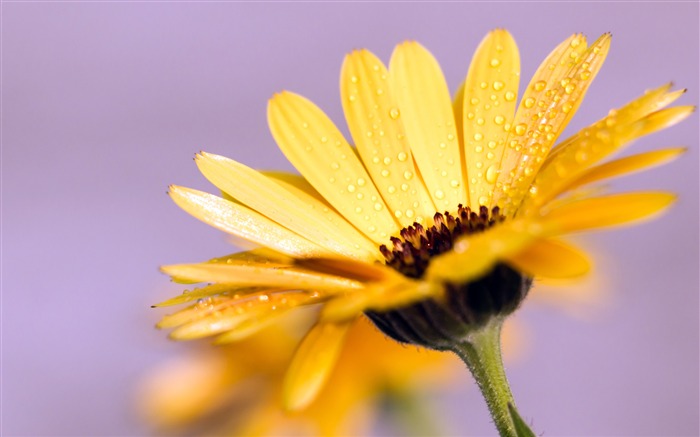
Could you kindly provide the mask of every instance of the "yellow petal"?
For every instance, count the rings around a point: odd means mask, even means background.
[[[454,210],[458,204],[466,204],[467,200],[464,181],[462,174],[460,151],[454,115],[452,110],[449,92],[445,79],[439,65],[431,53],[417,42],[409,41],[397,46],[393,53],[389,69],[391,88],[396,97],[408,141],[423,180],[438,210]]]
[[[359,282],[341,277],[319,273],[286,265],[272,264],[227,265],[213,264],[203,264],[185,264],[162,266],[161,270],[168,275],[186,278],[190,280],[202,282],[212,282],[242,286],[275,287],[308,290],[315,290],[333,292],[340,292],[363,287]]]
[[[171,338],[177,340],[189,340],[201,338],[236,329],[242,326],[241,331],[248,331],[252,333],[251,326],[262,323],[264,319],[278,315],[292,308],[302,305],[317,303],[319,299],[310,293],[294,291],[285,291],[276,293],[259,293],[239,298],[230,298],[205,310],[194,320],[180,326],[169,334]]]
[[[630,156],[622,158],[591,168],[583,173],[568,186],[567,191],[584,185],[640,171],[668,163],[683,154],[687,149],[681,147],[653,151]]]
[[[426,281],[464,283],[474,280],[488,273],[499,260],[521,251],[541,235],[542,230],[539,224],[526,220],[514,220],[496,226],[482,233],[462,237],[456,241],[453,250],[432,259],[425,274]]]
[[[313,327],[303,340],[296,352],[287,372],[283,385],[283,400],[285,408],[289,410],[299,410],[309,405],[314,399],[331,373],[342,348],[347,333],[352,324],[352,320],[344,323],[320,323]]]
[[[406,136],[397,102],[391,92],[386,68],[379,59],[367,50],[358,50],[347,55],[342,67],[340,86],[342,103],[348,126],[364,164],[394,217],[402,228],[416,222],[420,223],[432,217],[436,210],[415,168],[414,161]]]
[[[204,192],[177,186],[170,186],[169,194],[178,206],[196,218],[218,229],[249,241],[269,247],[286,254],[302,257],[329,255],[330,252],[267,218],[243,206]]]
[[[535,176],[554,143],[564,129],[582,101],[589,86],[602,66],[610,47],[610,34],[605,34],[594,43],[590,47],[563,76],[552,75],[549,82],[537,81],[528,88],[534,92],[542,88],[531,108],[526,107],[530,101],[526,97],[519,109],[509,134],[507,147],[513,150],[505,154],[500,167],[501,172],[498,179],[498,200],[507,215],[512,214],[528,191]]]
[[[558,240],[548,239],[537,239],[523,251],[505,258],[507,263],[531,276],[559,279],[578,277],[586,274],[590,269],[590,263],[585,255],[579,250]]]
[[[565,205],[552,210],[541,218],[541,223],[548,235],[558,235],[592,229],[598,229],[622,225],[646,219],[658,214],[669,207],[676,199],[675,195],[663,192],[641,192],[637,193],[627,193],[587,199],[569,203]]]
[[[629,103],[618,110],[611,111],[608,116],[579,132],[562,143],[545,162],[536,177],[528,198],[524,202],[523,207],[534,207],[542,205],[562,193],[571,182],[593,165],[621,148],[632,140],[678,122],[691,114],[693,107],[680,107],[665,109],[650,113],[654,109],[670,99],[666,98],[667,87],[661,87]]]
[[[361,162],[343,136],[330,119],[315,104],[300,96],[287,91],[274,96],[268,103],[268,122],[272,133],[280,148],[287,158],[316,190],[353,225],[376,243],[381,244],[398,231],[398,226]]]
[[[153,307],[161,307],[177,305],[225,293],[235,292],[241,294],[247,294],[257,292],[263,290],[259,287],[238,287],[225,284],[214,284],[201,287],[199,287],[192,290],[185,290],[182,294],[152,306]]]
[[[301,177],[278,172],[267,176],[273,179],[296,198],[309,207],[317,216],[321,217],[337,229],[332,236],[344,235],[347,242],[352,242],[357,249],[358,255],[362,254],[364,256],[358,258],[368,261],[375,261],[384,259],[375,243],[368,239],[366,235],[360,232],[348,222],[330,205]]]
[[[334,223],[328,220],[321,211],[317,211],[318,203],[309,204],[297,197],[263,174],[233,160],[220,156],[202,152],[196,156],[196,162],[200,170],[208,180],[240,202],[294,232],[332,252],[350,257],[362,259],[374,259],[376,250],[372,252],[360,246],[352,237],[357,234],[350,226],[342,226],[338,221]],[[349,229],[351,234],[343,233]]]
[[[513,122],[519,85],[520,67],[519,51],[513,38],[506,30],[498,29],[489,33],[480,44],[473,58],[465,81],[462,114],[464,151],[466,163],[466,175],[469,192],[470,208],[477,211],[481,205],[490,205],[500,160],[505,146],[509,127]]]

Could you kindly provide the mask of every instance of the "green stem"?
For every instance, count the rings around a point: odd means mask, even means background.
[[[521,435],[520,424],[516,424],[510,410],[509,404],[516,414],[515,405],[504,370],[502,362],[500,344],[500,335],[502,320],[494,319],[490,324],[477,332],[470,335],[466,341],[455,345],[452,349],[465,363],[470,370],[485,399],[497,429],[502,437],[516,437]]]

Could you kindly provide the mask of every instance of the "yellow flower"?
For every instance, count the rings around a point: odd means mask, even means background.
[[[201,173],[224,193],[222,197],[172,185],[170,195],[179,206],[202,221],[260,247],[203,263],[165,266],[162,270],[179,282],[212,283],[163,303],[173,304],[205,299],[161,321],[160,327],[175,327],[170,336],[179,340],[218,334],[218,343],[244,338],[297,306],[320,305],[320,317],[294,354],[285,380],[283,398],[289,410],[309,406],[325,382],[341,352],[344,339],[356,319],[367,314],[382,331],[397,340],[442,350],[496,318],[502,319],[520,304],[535,277],[564,278],[586,274],[590,265],[584,253],[558,238],[567,234],[631,223],[657,214],[673,203],[674,195],[658,192],[571,196],[582,187],[670,161],[684,151],[680,148],[665,149],[600,163],[634,139],[669,126],[687,117],[694,109],[688,106],[666,107],[683,93],[662,85],[554,146],[608,55],[611,37],[606,33],[589,46],[584,36],[575,34],[562,43],[545,59],[518,100],[520,64],[517,46],[508,31],[496,30],[487,35],[477,50],[463,84],[452,103],[441,69],[430,53],[416,42],[405,42],[395,48],[388,70],[374,54],[362,49],[347,55],[340,74],[341,100],[354,148],[321,110],[305,98],[286,91],[272,97],[268,107],[268,123],[278,145],[301,175],[257,172],[233,160],[202,152],[195,159]]]
[[[302,320],[293,320],[266,328],[244,340],[219,348],[200,348],[156,368],[147,376],[138,394],[139,410],[143,417],[160,431],[202,435],[362,435],[366,433],[377,411],[376,404],[380,395],[388,393],[415,396],[427,387],[446,389],[463,366],[448,355],[400,345],[388,339],[371,326],[367,319],[358,319],[350,330],[337,366],[331,374],[327,385],[309,407],[297,413],[284,413],[281,409],[281,380],[299,338],[296,334],[311,314],[304,314]]]

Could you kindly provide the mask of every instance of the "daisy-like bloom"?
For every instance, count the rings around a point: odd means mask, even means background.
[[[152,370],[146,378],[138,394],[139,413],[161,433],[183,435],[230,435],[253,436],[305,435],[342,436],[366,434],[378,414],[382,399],[393,399],[404,404],[413,402],[418,409],[420,394],[447,390],[462,366],[446,354],[400,345],[377,331],[366,318],[359,318],[349,331],[337,365],[316,399],[304,410],[285,413],[281,407],[281,383],[288,363],[300,338],[298,334],[314,314],[304,314],[271,326],[247,338],[223,347],[214,348],[198,345],[185,356],[181,356]],[[416,423],[421,416],[411,419],[414,433],[421,430],[428,434],[436,432],[425,427],[431,423]],[[512,337],[505,336],[505,349],[512,351]],[[415,417],[416,407],[411,410]]]
[[[555,145],[608,54],[611,38],[607,33],[589,45],[579,33],[565,40],[544,60],[518,100],[520,64],[517,46],[508,31],[494,30],[480,43],[464,82],[452,102],[440,67],[430,53],[416,42],[406,42],[396,47],[388,68],[368,50],[356,50],[347,56],[341,70],[341,99],[354,148],[318,106],[298,95],[283,91],[269,100],[268,123],[277,144],[301,175],[258,172],[236,161],[202,152],[195,159],[202,174],[223,192],[223,197],[172,185],[170,195],[179,206],[204,222],[257,246],[252,250],[201,263],[165,266],[162,270],[178,281],[209,284],[168,302],[183,303],[200,298],[211,299],[168,317],[163,326],[177,327],[170,335],[178,340],[218,334],[218,343],[240,339],[296,307],[311,305],[321,306],[318,321],[305,337],[290,364],[284,384],[284,402],[289,409],[301,409],[313,400],[336,362],[348,331],[358,317],[368,316],[380,330],[400,342],[455,352],[468,364],[487,401],[497,428],[504,435],[515,435],[524,425],[518,416],[500,363],[499,332],[503,319],[522,303],[535,277],[564,278],[585,275],[590,265],[584,253],[559,238],[566,234],[632,223],[657,214],[673,203],[674,195],[662,192],[572,195],[591,184],[668,162],[682,153],[682,148],[663,149],[600,163],[632,140],[667,127],[687,117],[694,109],[688,106],[667,107],[684,92],[670,90],[670,84],[650,91]]]

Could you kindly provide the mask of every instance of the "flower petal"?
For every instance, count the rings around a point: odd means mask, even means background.
[[[581,174],[577,179],[573,180],[566,190],[570,190],[588,184],[644,170],[671,162],[682,154],[688,150],[680,146],[679,148],[662,149],[630,156],[622,158],[599,165],[588,170]]]
[[[507,150],[501,162],[497,186],[498,194],[495,199],[504,209],[506,215],[512,214],[528,191],[531,183],[554,143],[564,129],[582,101],[589,86],[602,66],[610,47],[610,34],[603,34],[563,75],[553,74],[548,81],[538,80],[529,86],[526,96],[518,110],[514,124],[509,133]],[[575,40],[569,43],[570,47]]]
[[[489,272],[498,261],[521,251],[541,235],[542,227],[537,223],[527,220],[517,219],[496,226],[484,232],[463,237],[457,240],[452,251],[437,256],[431,260],[424,277],[427,281],[465,283],[478,278]]]
[[[439,65],[431,53],[418,43],[413,41],[409,41],[397,46],[390,61],[389,76],[392,91],[396,97],[408,141],[423,180],[438,210],[452,210],[459,204],[466,204],[467,200],[456,128],[448,87]]]
[[[469,191],[469,206],[474,210],[478,210],[481,205],[489,205],[496,180],[498,165],[504,150],[509,127],[513,122],[519,85],[520,67],[519,51],[513,38],[506,30],[498,29],[489,33],[480,44],[473,58],[464,84],[462,109],[463,139],[466,168],[466,179]]]
[[[283,401],[286,409],[294,411],[302,409],[310,404],[314,399],[331,373],[342,348],[347,333],[353,322],[353,320],[341,323],[319,323],[315,326],[311,330],[301,342],[287,371],[283,385]]]
[[[650,218],[668,208],[676,199],[675,195],[663,192],[638,192],[612,195],[603,197],[591,198],[569,203],[544,214],[540,221],[547,235],[558,235],[592,229],[599,229],[622,225]]]
[[[299,198],[259,172],[237,162],[224,157],[203,152],[196,156],[196,162],[200,170],[208,180],[235,199],[307,239],[335,253],[350,257],[366,260],[374,259],[376,250],[363,248],[352,238],[357,233],[351,227],[331,222],[316,209],[318,203],[314,202],[310,204]],[[347,229],[351,234],[343,233]]]
[[[524,272],[531,276],[558,279],[572,278],[585,275],[590,269],[590,262],[582,252],[574,247],[554,239],[538,239],[518,253],[505,258],[505,262],[509,263],[519,270]]]
[[[360,259],[367,261],[375,261],[384,259],[377,247],[377,245],[356,229],[317,193],[303,177],[297,175],[285,174],[280,172],[272,173],[264,173],[268,178],[273,179],[296,198],[308,206],[320,217],[322,217],[336,228],[336,232],[332,235],[344,235],[348,242],[353,242],[356,248],[366,254],[366,257]]]
[[[187,188],[172,185],[168,193],[178,206],[196,218],[218,229],[249,241],[269,247],[286,254],[299,257],[328,256],[330,252],[254,211],[235,203],[207,193]]]
[[[399,224],[404,228],[415,222],[420,223],[430,219],[436,210],[431,198],[417,173],[402,122],[398,104],[392,95],[386,68],[379,59],[367,50],[358,50],[347,55],[343,64],[340,83],[342,103],[348,126],[363,161],[376,186]]]
[[[307,290],[314,290],[332,292],[341,292],[362,287],[362,283],[346,278],[324,274],[282,264],[260,264],[250,263],[246,265],[212,264],[201,263],[197,264],[185,264],[162,266],[161,270],[168,275],[201,282],[211,282],[243,286],[274,287]]]
[[[268,103],[268,122],[272,133],[280,148],[287,158],[314,188],[353,225],[376,243],[381,244],[400,229],[358,157],[334,124],[320,109],[307,99],[290,92],[284,92],[274,96]]]
[[[543,165],[534,181],[528,197],[523,203],[523,208],[540,206],[562,193],[576,179],[591,166],[620,149],[625,145],[642,136],[672,125],[686,118],[694,111],[693,107],[685,106],[663,109],[649,114],[639,108],[649,108],[654,103],[644,96],[615,111],[603,119],[584,129],[564,142]]]

